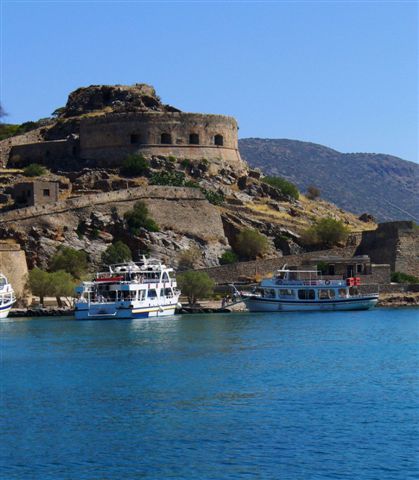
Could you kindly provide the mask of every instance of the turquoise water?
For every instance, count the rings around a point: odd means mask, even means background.
[[[265,314],[188,315],[158,320],[76,322],[70,319],[9,319],[1,324],[0,479],[215,479],[351,479],[404,480],[418,478],[419,366],[419,310],[376,309],[368,312]]]

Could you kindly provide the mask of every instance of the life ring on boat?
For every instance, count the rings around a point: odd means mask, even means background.
[[[326,280],[325,283],[325,285],[330,285],[330,280]]]

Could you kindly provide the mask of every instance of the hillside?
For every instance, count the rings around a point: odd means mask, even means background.
[[[248,138],[239,140],[239,147],[242,157],[253,167],[258,167],[266,174],[282,176],[296,184],[304,192],[309,185],[314,185],[321,189],[322,197],[344,209],[359,214],[367,212],[373,215],[380,221],[402,219],[419,219],[419,165],[390,155],[362,153],[342,153],[327,147],[313,143],[284,139],[271,139]]]

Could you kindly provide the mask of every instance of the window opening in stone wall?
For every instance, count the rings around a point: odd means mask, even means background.
[[[199,135],[195,133],[191,133],[189,136],[189,144],[198,145],[199,143]]]
[[[50,190],[48,189],[43,189],[43,196],[45,196],[49,197],[50,195]]]
[[[223,136],[218,134],[214,136],[214,144],[219,146],[223,146]]]
[[[172,139],[170,134],[168,133],[162,133],[161,136],[161,144],[170,144],[172,143]]]
[[[130,137],[130,143],[132,144],[136,144],[140,143],[140,136],[137,134],[131,134]]]

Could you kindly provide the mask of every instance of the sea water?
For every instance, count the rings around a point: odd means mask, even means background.
[[[419,398],[418,366],[419,309],[376,309],[368,312],[187,315],[154,320],[77,322],[69,318],[9,319],[0,323],[0,479],[194,479],[352,479],[403,480],[419,478],[418,452]]]

